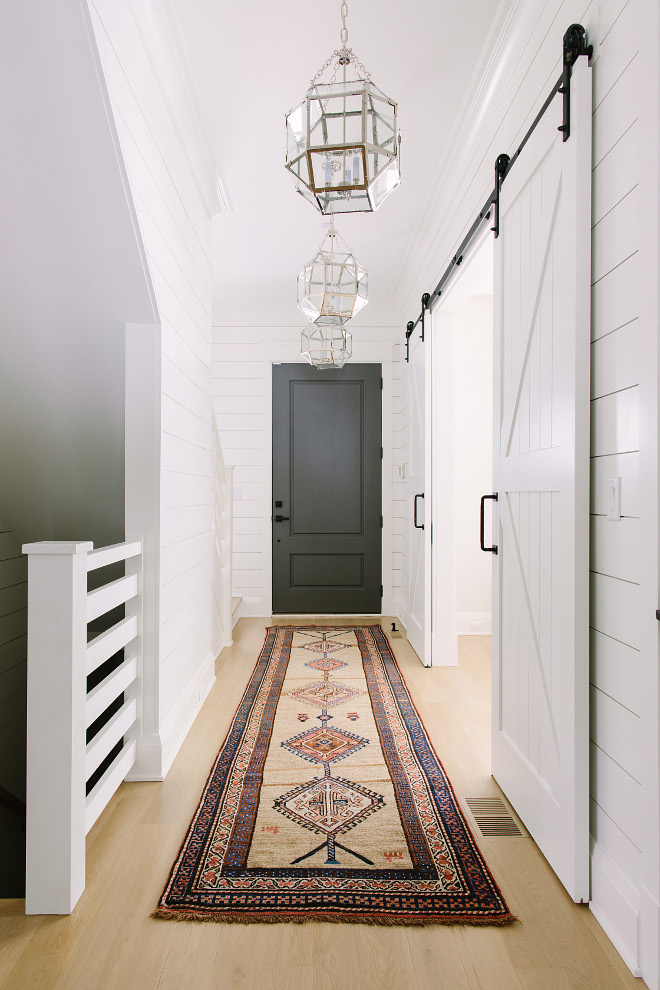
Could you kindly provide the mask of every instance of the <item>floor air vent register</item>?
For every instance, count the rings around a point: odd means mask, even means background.
[[[476,829],[484,838],[515,837],[527,837],[528,833],[507,803],[500,796],[495,797],[463,798],[463,805]]]

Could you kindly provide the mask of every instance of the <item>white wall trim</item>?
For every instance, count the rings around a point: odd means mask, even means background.
[[[639,942],[640,899],[639,893],[616,865],[593,840],[591,846],[591,878],[592,898],[589,908],[635,977],[644,975],[640,969],[638,948]]]
[[[167,774],[215,681],[215,658],[211,651],[207,656],[194,677],[190,681],[186,690],[180,699],[176,709],[171,713],[161,731],[162,745],[162,777],[155,779],[164,779]]]
[[[658,975],[658,934],[660,930],[660,903],[653,897],[644,884],[642,884],[640,894],[640,913],[639,936],[641,973],[650,990],[657,990],[659,982]]]
[[[234,616],[235,620],[234,624],[242,618],[257,617],[269,617],[272,613],[270,605],[266,596],[250,597],[243,596]]]
[[[434,450],[443,450],[442,462],[437,456],[432,461],[432,508],[433,530],[432,557],[432,660],[434,666],[456,666],[458,662],[456,626],[456,591],[454,523],[455,501],[454,346],[454,317],[452,309],[438,306],[432,315],[431,331],[434,336],[432,379],[433,383],[432,430]]]
[[[381,614],[390,615],[393,607],[393,576],[392,572],[393,528],[392,496],[393,492],[393,361],[380,361],[382,370],[383,388],[381,393],[382,403],[382,444],[383,448],[382,471],[382,494],[381,509],[383,517],[381,574],[382,574],[383,594],[381,604]]]

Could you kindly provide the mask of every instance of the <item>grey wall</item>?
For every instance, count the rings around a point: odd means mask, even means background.
[[[0,478],[0,512],[19,542],[48,539],[92,539],[99,546],[123,539],[124,323],[154,322],[155,317],[106,104],[82,5],[76,0],[62,0],[56,5],[40,0],[24,0],[19,4],[5,4],[0,11],[0,115],[3,137],[0,159]]]

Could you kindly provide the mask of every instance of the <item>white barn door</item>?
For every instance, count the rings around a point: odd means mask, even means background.
[[[419,327],[415,330],[409,341],[408,397],[409,424],[407,485],[408,513],[408,612],[407,635],[409,642],[425,666],[431,666],[431,560],[430,545],[431,529],[430,452],[431,426],[430,351],[432,335],[429,331],[430,316],[427,312],[424,341]]]
[[[578,58],[571,81],[571,133],[565,144],[558,129],[561,96],[548,109],[502,186],[500,202],[500,233],[495,245],[494,491],[498,493],[494,531],[499,552],[494,556],[492,772],[574,901],[589,900],[588,628],[590,267],[591,171],[591,72],[586,57]]]

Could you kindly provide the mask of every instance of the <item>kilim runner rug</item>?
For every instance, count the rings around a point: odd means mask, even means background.
[[[252,676],[210,775],[154,917],[229,922],[333,921],[385,924],[504,924],[514,920],[484,862],[458,806],[452,787],[435,753],[380,625],[352,627],[270,627]]]

